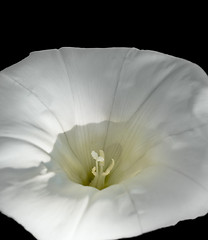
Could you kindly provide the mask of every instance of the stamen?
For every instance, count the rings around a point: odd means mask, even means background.
[[[94,178],[89,185],[97,188],[101,190],[102,189],[105,187],[105,177],[110,174],[110,173],[113,168],[115,163],[114,159],[112,159],[112,162],[108,168],[104,171],[103,170],[105,163],[105,155],[103,150],[99,150],[99,155],[94,151],[91,152],[92,157],[96,162],[96,166],[92,168],[92,173],[95,177]]]
[[[96,171],[96,167],[93,167],[92,170],[93,175],[96,176],[97,175]]]
[[[111,165],[107,168],[105,172],[102,173],[102,175],[106,176],[110,173],[114,166],[115,161],[114,160],[113,158],[112,161]]]
[[[103,150],[99,150],[100,156],[104,159],[105,158],[104,151]]]

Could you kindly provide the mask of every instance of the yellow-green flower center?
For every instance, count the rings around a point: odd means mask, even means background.
[[[123,123],[117,123],[104,121],[100,123],[94,123],[82,126],[76,126],[67,132],[59,134],[54,145],[51,155],[51,161],[47,163],[47,168],[50,170],[58,173],[63,171],[72,182],[85,186],[89,186],[101,190],[131,178],[142,172],[148,166],[153,163],[150,150],[160,139],[157,133],[151,130],[151,132],[141,124],[136,123],[135,126],[129,122]],[[107,135],[106,133],[108,126],[110,126]]]

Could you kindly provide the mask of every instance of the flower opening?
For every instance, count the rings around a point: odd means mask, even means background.
[[[117,123],[105,121],[100,123],[89,124],[82,126],[76,126],[69,131],[59,135],[51,153],[51,161],[45,164],[52,171],[63,170],[69,179],[70,180],[81,185],[93,187],[101,190],[124,181],[133,177],[140,173],[151,164],[153,164],[150,150],[160,139],[158,133],[151,131],[150,133],[144,126],[144,124],[140,123],[140,127],[136,130],[133,125],[134,121],[133,120],[123,123]],[[87,133],[81,137],[80,138],[80,133]],[[106,137],[106,131],[109,127],[108,135]]]

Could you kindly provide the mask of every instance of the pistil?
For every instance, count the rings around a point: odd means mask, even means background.
[[[92,168],[92,173],[94,176],[94,178],[89,185],[96,188],[100,190],[104,188],[105,186],[105,179],[107,175],[109,175],[114,166],[114,159],[112,159],[112,162],[106,170],[104,172],[105,161],[105,157],[104,152],[103,150],[99,150],[99,155],[94,151],[91,152],[92,158],[96,161],[95,165],[96,166]]]

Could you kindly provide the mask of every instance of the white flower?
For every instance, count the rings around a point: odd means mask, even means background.
[[[93,49],[63,48],[59,50],[51,50],[32,53],[28,58],[2,71],[0,78],[0,210],[20,223],[39,240],[77,240],[84,239],[95,240],[114,239],[138,235],[159,228],[172,225],[181,220],[193,218],[206,214],[208,209],[208,79],[206,74],[196,65],[187,61],[155,52],[124,48]]]

